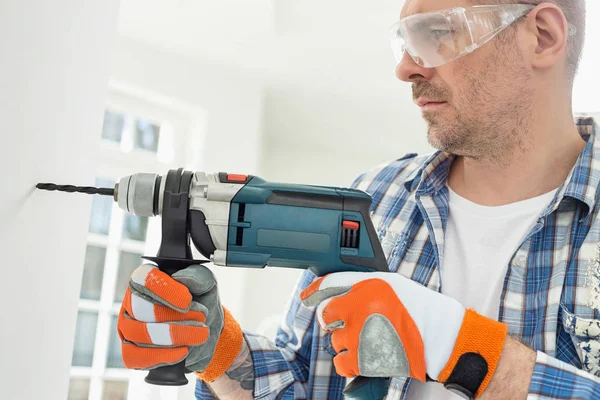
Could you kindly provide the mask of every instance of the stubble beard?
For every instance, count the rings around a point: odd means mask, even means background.
[[[431,146],[439,150],[453,154],[462,155],[471,147],[469,137],[473,137],[473,130],[470,123],[464,120],[458,115],[451,119],[443,118],[439,112],[426,112],[423,116],[428,125],[427,140]]]
[[[507,165],[515,156],[528,150],[529,134],[531,127],[528,121],[532,110],[531,100],[533,96],[532,91],[527,89],[527,75],[521,64],[512,60],[513,64],[507,66],[501,61],[491,60],[494,66],[467,77],[463,87],[467,89],[456,97],[454,102],[439,110],[424,112],[423,117],[428,125],[427,140],[432,147],[451,154],[481,160],[485,160],[498,165]],[[447,94],[443,90],[434,88],[422,88],[421,92]],[[506,90],[505,84],[509,84],[515,91]],[[467,110],[471,115],[465,115],[458,110]]]

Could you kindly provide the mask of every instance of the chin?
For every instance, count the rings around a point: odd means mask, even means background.
[[[428,132],[427,138],[429,143],[433,148],[450,153],[456,154],[456,153],[460,148],[460,144],[464,142],[464,138],[454,130],[446,128],[444,129],[436,125],[430,125]]]

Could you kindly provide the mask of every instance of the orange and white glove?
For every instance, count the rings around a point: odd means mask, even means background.
[[[242,347],[243,335],[239,325],[227,310],[221,306],[216,281],[211,271],[202,265],[193,265],[169,276],[153,265],[143,264],[132,273],[119,315],[117,328],[122,342],[122,356],[126,368],[149,370],[161,366],[175,364],[185,359],[186,368],[191,371],[196,371],[199,378],[210,383],[223,374],[235,359]]]
[[[315,281],[301,293],[303,304],[310,307],[317,306],[317,314],[320,326],[330,333],[333,347],[338,354],[334,359],[335,370],[341,375],[347,377],[410,377],[426,382],[426,376],[441,383],[446,383],[462,355],[475,355],[487,365],[487,372],[478,388],[476,396],[481,394],[493,376],[502,351],[507,333],[507,326],[482,316],[471,310],[466,310],[458,301],[431,290],[398,274],[378,272],[374,273],[342,272],[328,275]]]

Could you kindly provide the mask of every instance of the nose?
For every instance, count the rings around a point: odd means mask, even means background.
[[[418,65],[408,53],[409,52],[404,52],[403,58],[401,60],[396,69],[396,74],[397,78],[405,82],[412,83],[419,80],[429,80],[433,76],[434,72],[434,68],[426,68]]]

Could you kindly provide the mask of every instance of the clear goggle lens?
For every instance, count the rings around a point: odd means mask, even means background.
[[[393,25],[391,29],[391,46],[398,64],[407,52],[418,65],[428,68],[433,68],[448,63],[472,52],[488,42],[517,20],[535,7],[531,5],[514,4],[510,5],[486,6],[477,6],[466,8],[456,8],[414,15],[402,19]]]

